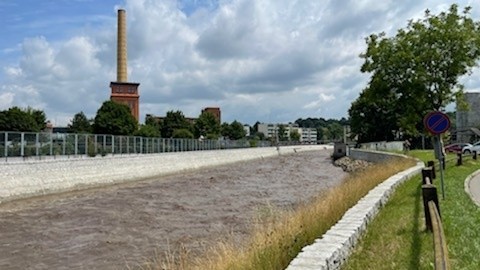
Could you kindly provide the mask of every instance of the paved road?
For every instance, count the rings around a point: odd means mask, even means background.
[[[472,177],[468,183],[467,187],[469,192],[470,193],[472,198],[477,205],[480,206],[480,173],[477,173],[476,175]]]

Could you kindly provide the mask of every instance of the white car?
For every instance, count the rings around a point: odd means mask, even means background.
[[[472,145],[468,145],[462,148],[462,153],[465,154],[470,154],[474,152],[475,151],[480,154],[480,140]]]

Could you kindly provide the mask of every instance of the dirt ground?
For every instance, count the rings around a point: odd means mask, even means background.
[[[0,205],[0,269],[120,269],[133,268],[153,258],[155,254],[162,254],[183,245],[191,252],[200,252],[217,241],[230,237],[245,239],[255,217],[268,207],[277,207],[281,209],[290,209],[322,191],[340,183],[346,174],[338,167],[333,166],[330,159],[331,150],[320,150],[210,168],[138,182],[16,201]]]

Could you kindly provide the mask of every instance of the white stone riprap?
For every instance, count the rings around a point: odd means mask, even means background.
[[[242,161],[258,159],[284,154],[291,154],[301,151],[321,150],[331,148],[331,146],[319,145],[303,145],[301,146],[287,146],[278,148],[274,147],[203,151],[175,152],[155,154],[121,155],[90,158],[86,157],[78,158],[64,158],[37,160],[33,159],[25,160],[12,158],[7,162],[0,162],[0,203],[15,199],[81,189],[89,187],[139,180],[154,177],[211,166],[223,165]]]
[[[321,270],[329,270],[340,269],[340,267],[346,260],[369,224],[379,211],[382,206],[385,205],[397,186],[406,180],[419,173],[424,166],[423,162],[418,162],[416,166],[399,173],[389,178],[373,189],[354,206],[347,211],[342,218],[321,237],[312,244],[303,248],[296,258],[288,265],[287,270],[308,270],[312,269]]]

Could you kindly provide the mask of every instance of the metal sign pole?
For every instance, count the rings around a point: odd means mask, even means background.
[[[440,173],[441,186],[442,194],[442,199],[445,199],[444,180],[444,172],[443,174],[444,168],[444,161],[445,157],[443,153],[443,145],[441,141],[441,136],[439,133],[437,136],[438,150],[439,148],[439,153],[438,157],[440,168],[439,167]]]
[[[424,125],[427,131],[428,131],[434,135],[434,147],[435,157],[439,160],[440,168],[441,182],[442,194],[442,198],[445,199],[444,184],[444,177],[443,173],[445,158],[443,147],[443,143],[442,143],[440,135],[445,132],[450,128],[450,121],[449,117],[445,114],[439,111],[434,111],[427,114],[424,118]]]

